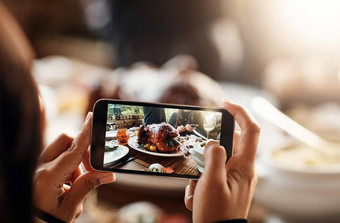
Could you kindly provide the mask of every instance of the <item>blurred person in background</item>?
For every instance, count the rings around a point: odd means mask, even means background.
[[[197,0],[176,1],[172,0],[166,0],[162,1],[154,0],[143,1],[133,0],[109,0],[108,3],[111,15],[111,30],[110,37],[114,46],[116,58],[115,67],[130,66],[135,63],[141,61],[148,61],[160,66],[171,58],[180,54],[185,54],[193,56],[198,62],[200,71],[209,75],[214,78],[217,78],[221,71],[221,63],[218,51],[215,44],[210,36],[211,28],[214,22],[222,17],[222,9],[220,0],[215,1]]]
[[[34,55],[25,37],[16,23],[0,3],[0,124],[0,222],[35,222],[34,214],[48,222],[73,222],[81,214],[83,201],[89,193],[101,184],[113,182],[115,178],[113,173],[93,171],[89,164],[89,156],[88,149],[90,142],[90,133],[92,122],[92,113],[88,114],[80,132],[76,138],[72,138],[66,135],[61,135],[52,143],[42,150],[42,138],[44,122],[41,105],[39,101],[37,86],[31,74],[31,66]],[[189,210],[193,210],[193,222],[214,222],[228,220],[224,222],[248,222],[246,220],[256,183],[256,175],[254,171],[254,165],[260,128],[256,122],[243,107],[229,101],[224,101],[224,106],[235,118],[243,132],[235,132],[235,139],[233,155],[226,166],[226,153],[224,148],[212,142],[208,143],[205,152],[206,167],[202,177],[197,181],[190,181],[190,185],[186,189],[185,203]],[[79,166],[82,161],[87,173],[83,173]]]

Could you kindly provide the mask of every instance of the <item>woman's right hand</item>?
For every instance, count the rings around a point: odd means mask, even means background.
[[[185,200],[185,204],[187,208],[193,211],[193,222],[213,222],[232,219],[243,219],[247,218],[248,213],[257,181],[257,176],[254,169],[257,148],[260,131],[260,127],[247,110],[241,106],[226,99],[223,104],[225,109],[231,113],[243,131],[234,133],[234,139],[233,154],[226,165],[227,156],[225,148],[213,142],[207,143],[204,154],[205,164],[205,168],[204,172],[198,181],[191,180],[189,184],[186,188]]]

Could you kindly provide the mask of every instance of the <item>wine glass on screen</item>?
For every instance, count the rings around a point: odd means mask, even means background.
[[[209,135],[210,131],[214,130],[216,126],[216,117],[211,115],[207,115],[205,118],[204,123],[204,128],[207,132],[207,138],[209,138]]]

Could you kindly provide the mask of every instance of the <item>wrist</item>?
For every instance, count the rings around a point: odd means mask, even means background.
[[[38,219],[40,220],[39,222],[57,223],[65,223],[65,221],[63,221],[53,216],[52,215],[45,212],[37,208],[36,209],[35,214]]]

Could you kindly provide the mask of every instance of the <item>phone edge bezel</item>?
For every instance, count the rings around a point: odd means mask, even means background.
[[[133,101],[103,98],[96,101],[93,107],[93,116],[91,132],[90,158],[90,164],[95,170],[102,171],[107,171],[120,173],[135,174],[147,175],[152,176],[158,176],[176,178],[197,179],[201,176],[184,175],[180,174],[173,174],[148,172],[144,171],[128,170],[117,169],[105,168],[102,163],[103,163],[101,158],[101,162],[98,162],[98,159],[93,159],[95,153],[98,157],[98,154],[102,155],[103,152],[98,153],[98,150],[95,146],[93,149],[93,142],[94,132],[94,128],[101,124],[100,127],[105,129],[106,125],[106,115],[104,124],[95,120],[98,116],[96,109],[98,105],[104,103],[106,110],[105,114],[107,114],[107,106],[109,103],[124,104],[140,106],[151,106],[162,107],[166,106],[172,108],[181,109],[186,108],[196,110],[217,111],[222,113],[222,127],[224,122],[227,122],[223,118],[232,119],[232,124],[228,130],[224,130],[221,127],[221,136],[226,134],[225,131],[227,131],[231,139],[229,146],[225,146],[221,143],[225,147],[227,154],[227,158],[226,163],[232,155],[233,139],[233,135],[235,126],[235,122],[233,116],[227,111],[221,107],[206,107],[191,105],[172,104],[168,103],[162,103],[138,101]],[[223,116],[223,113],[227,115]],[[100,163],[102,165],[97,165]]]

